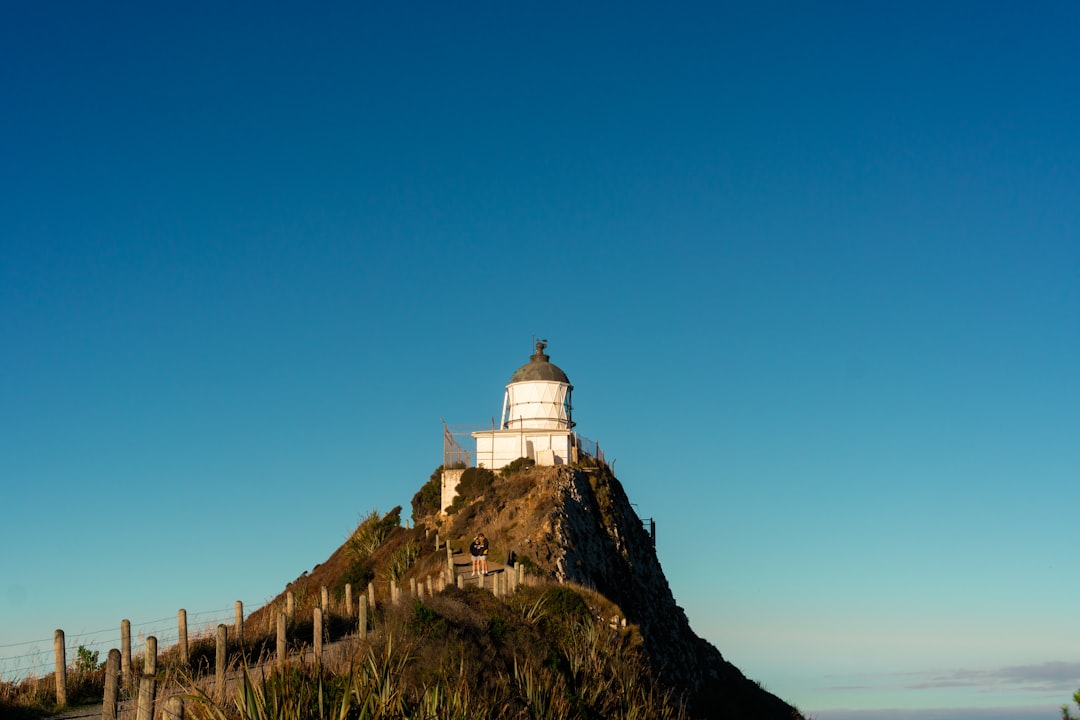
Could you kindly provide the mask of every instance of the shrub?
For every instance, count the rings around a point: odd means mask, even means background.
[[[439,638],[444,637],[448,629],[447,621],[436,611],[419,600],[414,602],[413,615],[408,624],[409,631],[417,635]]]
[[[490,488],[495,479],[494,473],[486,468],[474,467],[466,469],[463,473],[458,488],[459,495],[464,495],[473,498],[481,495]]]
[[[590,615],[588,607],[583,597],[572,589],[562,586],[554,586],[545,591],[543,603],[546,612],[544,618],[550,630],[557,633],[562,633],[568,627],[574,624],[588,619]]]
[[[355,558],[365,559],[373,553],[382,543],[393,529],[400,525],[400,518],[401,506],[398,506],[379,519],[378,511],[374,509],[365,517],[349,539],[347,543],[348,548]]]
[[[509,633],[512,628],[508,622],[500,617],[494,616],[488,620],[488,632],[493,641],[500,641]]]
[[[486,468],[470,467],[463,472],[457,488],[457,494],[451,506],[452,511],[448,507],[448,512],[456,511],[472,500],[480,496],[491,487],[495,479],[494,473]]]
[[[407,542],[396,549],[390,557],[387,565],[386,572],[389,579],[395,581],[401,579],[421,555],[421,547],[416,542]]]
[[[441,509],[442,477],[443,468],[441,464],[431,475],[429,479],[417,492],[413,497],[411,502],[412,510],[412,515],[414,522],[423,517],[434,514]]]
[[[534,467],[536,464],[535,460],[525,457],[520,457],[500,469],[500,475],[505,478],[522,471]]]
[[[338,579],[334,586],[335,598],[343,598],[346,584],[350,584],[355,592],[362,592],[375,577],[375,572],[368,559],[353,558],[343,574]]]
[[[81,644],[77,649],[77,655],[74,667],[74,671],[78,673],[90,673],[95,671],[102,667],[103,663],[98,663],[99,651],[91,651]]]
[[[1078,720],[1078,718],[1070,713],[1069,705],[1065,704],[1061,706],[1062,716],[1063,720]],[[1073,699],[1079,708],[1080,706],[1080,690],[1079,690],[1073,694]]]

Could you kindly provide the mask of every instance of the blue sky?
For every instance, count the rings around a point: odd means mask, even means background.
[[[441,422],[482,425],[500,413],[503,386],[540,336],[573,383],[578,430],[599,441],[642,515],[657,519],[659,559],[694,628],[753,679],[822,720],[872,716],[871,710],[1023,708],[1048,717],[1080,686],[1074,510],[1080,506],[1080,140],[1080,11],[1074,3],[864,3],[337,4],[8,4],[0,14],[0,466],[3,563],[0,648],[9,668],[34,668],[56,628],[107,649],[122,617],[148,632],[182,608],[212,624],[240,599],[252,610],[333,551],[367,511],[405,505],[441,459]]]

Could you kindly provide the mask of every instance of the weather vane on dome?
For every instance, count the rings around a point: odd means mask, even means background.
[[[536,352],[533,357],[546,357],[543,351],[547,346],[547,342],[546,338],[537,339],[535,332],[532,337]]]

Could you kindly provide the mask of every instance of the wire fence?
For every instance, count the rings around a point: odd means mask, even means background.
[[[213,672],[215,693],[223,697],[228,688],[230,664],[226,636],[227,620],[233,620],[243,628],[243,603],[237,600],[233,608],[189,614],[184,610],[177,611],[176,634],[170,628],[171,617],[134,623],[122,619],[118,635],[113,629],[85,633],[69,643],[62,629],[55,633],[54,642],[64,635],[64,657],[55,648],[51,663],[44,659],[48,653],[37,650],[7,659],[28,661],[23,673],[27,679],[39,679],[56,670],[57,705],[63,707],[67,701],[66,675],[59,668],[78,666],[80,648],[91,654],[108,648],[109,663],[104,663],[104,685],[102,706],[97,712],[91,707],[90,713],[63,717],[116,717],[118,678],[129,677],[134,659],[142,655],[144,665],[151,656],[155,664],[159,652],[177,644],[184,645],[178,633],[181,623],[186,628],[188,641],[217,636]],[[536,580],[521,563],[496,565],[491,573],[467,579],[462,569],[470,564],[460,552],[456,556],[449,542],[442,544],[436,534],[435,549],[446,548],[446,566],[421,578],[410,578],[407,588],[391,579],[384,593],[377,593],[374,582],[358,595],[354,612],[350,585],[346,586],[344,617],[354,623],[351,627],[339,624],[332,632],[323,623],[323,613],[332,607],[328,587],[322,586],[322,602],[311,608],[312,624],[306,628],[300,623],[291,631],[286,628],[297,610],[292,590],[286,592],[284,608],[278,608],[276,627],[276,653],[270,657],[260,657],[259,663],[274,663],[282,669],[290,658],[312,659],[320,666],[327,641],[336,645],[333,651],[340,660],[342,642],[350,639],[363,641],[380,620],[368,612],[375,609],[375,597],[382,595],[381,601],[395,605],[442,591],[452,584],[461,589],[467,584],[490,590],[498,598],[506,598],[524,584],[535,584]],[[161,690],[151,676],[142,676],[134,694],[126,698],[129,710],[137,700],[139,718],[155,717],[154,705]],[[44,639],[0,645],[1,651],[49,642]],[[308,634],[299,647],[289,645],[290,636],[294,643],[301,628]],[[192,634],[188,620],[194,620],[205,628],[205,633]],[[171,706],[177,698],[174,685],[166,694]],[[116,649],[109,647],[111,638],[119,638],[123,647]],[[202,678],[212,676],[207,668],[203,668]],[[232,667],[232,683],[240,672]],[[157,641],[152,645],[145,642],[151,635]],[[131,640],[130,647],[122,640],[126,635]],[[136,636],[141,647],[136,649]]]
[[[26,679],[43,677],[55,671],[54,637],[15,643],[0,643],[0,682],[20,682]],[[92,657],[95,652],[98,656],[98,662],[103,662],[110,649],[121,647],[121,622],[116,627],[65,636],[65,651],[69,665],[78,661],[80,647]],[[175,614],[170,617],[131,623],[131,645],[141,647],[149,636],[157,638],[158,646],[163,649],[179,643],[179,617]],[[235,616],[235,605],[227,608],[187,614],[189,640],[213,636],[218,624],[231,624]]]
[[[462,467],[472,467],[476,452],[475,441],[472,437],[472,432],[477,431],[483,432],[488,430],[486,426],[456,424],[448,425],[444,419],[443,424],[443,468]],[[605,455],[597,440],[585,436],[573,431],[571,441],[580,453],[593,458],[602,462],[606,462]],[[495,429],[493,424],[491,430]]]
[[[598,441],[594,440],[575,432],[573,436],[575,444],[579,451],[600,461],[605,462],[604,454],[599,445]]]

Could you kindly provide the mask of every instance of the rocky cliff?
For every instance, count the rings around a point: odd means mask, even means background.
[[[503,476],[491,476],[473,486],[474,497],[464,497],[453,514],[443,521],[434,516],[428,521],[464,543],[478,531],[484,531],[491,541],[496,559],[511,552],[546,577],[593,588],[619,606],[627,622],[637,626],[643,641],[642,648],[658,675],[685,697],[695,717],[707,718],[800,718],[795,709],[748,679],[711,644],[693,633],[683,609],[677,605],[658,560],[651,538],[633,509],[620,483],[605,464],[580,467],[530,468]]]

